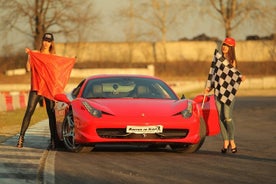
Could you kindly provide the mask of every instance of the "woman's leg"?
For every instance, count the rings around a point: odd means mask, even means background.
[[[221,153],[226,153],[228,149],[229,145],[229,139],[227,131],[227,127],[224,120],[225,119],[224,112],[224,103],[223,103],[218,100],[216,100],[216,104],[219,115],[220,123],[221,134],[223,139],[223,148],[221,149]]]
[[[30,91],[28,101],[28,103],[25,113],[22,123],[21,128],[20,135],[24,136],[27,129],[30,123],[31,118],[39,101],[41,97],[39,94],[38,96],[36,91]]]
[[[49,125],[51,136],[51,146],[54,150],[56,144],[58,143],[58,139],[56,126],[56,122],[55,111],[54,106],[55,108],[55,102],[49,99],[45,98],[46,108],[49,120]]]
[[[233,119],[233,111],[235,102],[235,98],[230,105],[230,106],[225,105],[224,113],[225,115],[225,121],[224,119],[227,129],[227,130],[229,137],[231,148],[236,148],[236,145],[234,140],[235,132],[235,125]]]
[[[20,134],[17,146],[18,147],[20,148],[23,147],[24,137],[25,133],[29,126],[31,119],[32,116],[38,103],[41,98],[41,96],[36,93],[38,92],[34,91],[30,91],[28,100],[28,104],[25,113],[22,123],[21,127]]]
[[[228,141],[229,143],[229,136],[228,138],[227,128],[226,124],[224,120],[225,120],[224,111],[224,104],[218,100],[216,100],[216,104],[219,115],[220,123],[221,134],[224,141]]]

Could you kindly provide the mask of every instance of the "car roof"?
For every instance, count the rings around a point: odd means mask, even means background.
[[[86,78],[86,80],[88,80],[100,78],[106,78],[121,77],[128,77],[145,78],[152,79],[156,79],[161,80],[158,78],[153,76],[138,74],[100,74],[96,75],[93,75]]]

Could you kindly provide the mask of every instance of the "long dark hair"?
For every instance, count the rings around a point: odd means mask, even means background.
[[[52,54],[56,54],[55,45],[54,41],[51,41],[51,45],[49,49],[49,52]],[[43,39],[41,43],[40,51],[42,51],[43,47]]]
[[[227,54],[227,59],[230,63],[231,65],[237,68],[237,62],[236,58],[235,47],[233,46],[226,45],[229,47],[228,56]],[[223,55],[225,58],[224,54]]]

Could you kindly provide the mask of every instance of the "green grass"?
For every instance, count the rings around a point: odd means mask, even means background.
[[[7,138],[16,134],[20,132],[21,125],[25,112],[26,109],[25,108],[23,109],[19,109],[12,111],[4,112],[0,112],[0,142],[1,142]],[[32,117],[30,124],[30,126],[40,121],[48,118],[45,107],[37,107]]]

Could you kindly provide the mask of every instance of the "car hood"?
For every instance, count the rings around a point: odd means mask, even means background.
[[[171,116],[176,114],[180,112],[185,109],[186,109],[187,105],[187,100],[180,100],[158,99],[95,99],[87,100],[91,106],[106,113],[114,115],[127,116],[139,116],[143,115],[158,116]]]

